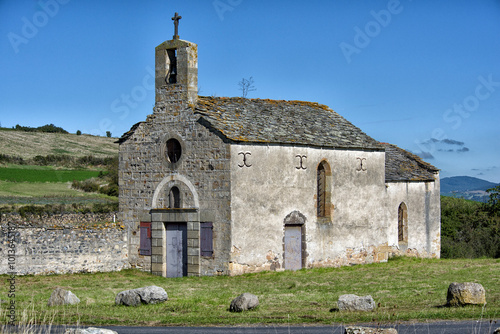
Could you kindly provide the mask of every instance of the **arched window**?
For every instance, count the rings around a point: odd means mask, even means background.
[[[322,161],[318,166],[317,171],[317,204],[316,202],[317,210],[317,217],[331,217],[331,195],[330,191],[331,187],[331,170],[329,165],[326,161]]]
[[[406,204],[403,202],[399,205],[398,212],[398,242],[401,244],[407,244],[408,240],[408,219],[407,208]]]
[[[169,208],[179,208],[181,207],[180,202],[180,192],[178,188],[174,186],[170,189],[168,198],[169,202]]]

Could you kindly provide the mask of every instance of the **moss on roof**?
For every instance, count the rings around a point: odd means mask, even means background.
[[[322,147],[358,149],[384,150],[379,143],[327,106],[312,102],[260,99],[200,97],[194,111],[200,115],[200,123],[215,130],[229,140],[236,142],[271,143],[282,144],[292,143],[298,145],[304,145]]]
[[[385,143],[381,143],[385,148],[385,176],[386,182],[409,181],[435,181],[435,173],[439,171],[439,169],[424,161],[418,156],[391,144]]]

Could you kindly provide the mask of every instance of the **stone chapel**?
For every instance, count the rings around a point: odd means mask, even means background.
[[[440,257],[440,193],[439,170],[412,154],[393,145],[376,141],[327,106],[311,102],[197,96],[197,44],[179,39],[176,32],[173,39],[158,45],[155,50],[155,107],[145,121],[137,123],[119,139],[119,202],[121,218],[128,232],[129,259],[131,264],[165,277],[193,275],[235,275],[266,270],[295,270],[303,268],[357,264],[385,261],[392,255]]]

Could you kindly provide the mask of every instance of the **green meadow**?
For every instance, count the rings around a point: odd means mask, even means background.
[[[463,259],[449,260],[406,258],[394,258],[384,263],[335,268],[304,269],[294,272],[265,272],[232,277],[227,276],[203,277],[162,278],[134,269],[117,272],[38,276],[16,276],[16,311],[29,319],[35,319],[39,322],[57,324],[159,326],[264,325],[313,324],[317,325],[361,323],[365,322],[390,323],[401,321],[424,321],[444,319],[456,320],[473,319],[493,320],[500,318],[500,259]],[[450,282],[480,282],[486,290],[487,306],[446,307],[446,293]],[[148,286],[155,285],[165,288],[170,300],[159,304],[134,307],[116,306],[114,301],[117,293],[124,290]],[[337,307],[338,296],[349,293],[373,296],[378,308],[370,312],[340,312]],[[232,313],[228,311],[231,300],[246,291],[258,296],[260,304],[255,310],[239,313]],[[47,301],[55,286],[70,290],[81,299],[78,305],[47,307]],[[0,285],[0,298],[7,301],[7,285]],[[0,311],[0,322],[6,324],[6,309]],[[0,276],[3,282],[8,276]]]
[[[86,193],[80,190],[74,189],[70,186],[73,180],[80,181],[99,176],[100,170],[84,169],[66,169],[49,166],[23,165],[9,165],[5,167],[0,167],[0,204],[52,204],[72,202],[81,202],[82,199],[109,199],[109,196],[95,193]]]
[[[70,182],[77,179],[79,181],[99,176],[99,171],[91,170],[82,170],[60,169],[42,166],[35,166],[25,165],[27,166],[7,167],[0,168],[0,180],[11,182],[31,182],[35,183],[52,182]]]

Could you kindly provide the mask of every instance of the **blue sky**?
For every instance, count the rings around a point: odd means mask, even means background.
[[[117,137],[151,113],[154,103],[154,47],[173,36],[172,17],[176,11],[182,16],[179,27],[180,38],[199,44],[199,95],[240,96],[238,82],[243,78],[253,77],[256,90],[247,97],[313,101],[327,105],[377,140],[392,143],[418,154],[441,170],[441,176],[469,175],[500,183],[500,1],[496,0],[397,0],[384,1],[202,0],[179,1],[157,0],[138,1],[116,0],[0,0],[0,123],[4,128],[17,125],[36,126],[52,123],[69,131],[104,135],[107,130]]]

